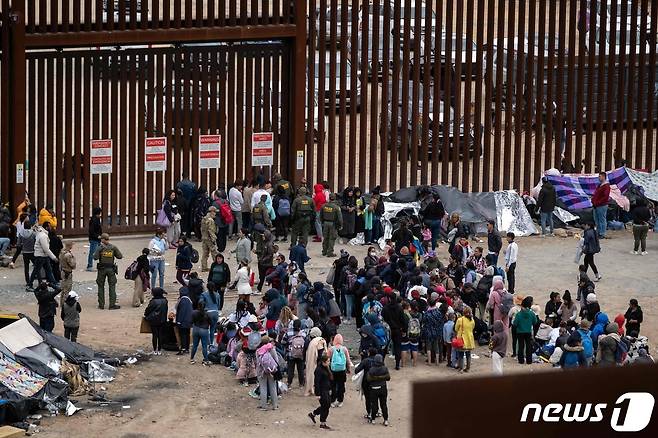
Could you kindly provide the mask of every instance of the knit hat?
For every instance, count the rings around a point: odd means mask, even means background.
[[[393,289],[389,286],[387,286],[383,288],[383,291],[385,295],[392,295],[393,293]]]
[[[310,331],[309,335],[310,335],[311,338],[321,337],[322,335],[322,334],[321,330],[317,327],[313,327]]]
[[[382,365],[384,364],[384,360],[382,355],[380,354],[376,354],[374,357],[374,363],[377,365]]]
[[[343,258],[348,258],[350,254],[346,251],[347,250],[342,249],[340,251],[340,257]]]
[[[71,291],[68,293],[68,297],[71,297],[77,301],[78,301],[79,297],[79,296],[75,291]]]
[[[617,323],[613,322],[611,323],[609,323],[605,328],[605,332],[606,334],[610,334],[617,333],[619,329],[619,327]]]
[[[597,302],[597,298],[596,294],[592,293],[589,293],[586,297],[586,303],[589,304],[596,302]]]
[[[591,322],[590,321],[586,319],[582,319],[579,324],[580,328],[588,330],[591,326]]]

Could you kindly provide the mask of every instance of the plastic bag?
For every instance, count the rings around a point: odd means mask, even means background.
[[[360,373],[353,374],[351,378],[356,390],[361,392],[363,379],[364,377],[364,370],[362,370],[358,372]]]

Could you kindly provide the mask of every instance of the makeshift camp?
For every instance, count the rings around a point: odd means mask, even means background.
[[[388,213],[390,203],[398,204],[390,207],[393,212],[404,208],[399,204],[409,204],[409,208],[414,208],[410,204],[416,202],[415,213],[420,209],[419,199],[422,192],[428,189],[434,194],[438,195],[447,213],[459,213],[462,221],[471,224],[475,231],[479,233],[486,232],[486,224],[488,220],[496,220],[498,232],[513,232],[519,236],[527,236],[538,232],[519,194],[514,191],[481,192],[465,193],[451,186],[439,185],[429,186],[415,186],[399,190],[391,194],[385,201],[385,208]]]
[[[0,423],[4,422],[8,423],[21,421],[31,412],[38,409],[47,409],[54,413],[61,412],[70,409],[71,405],[68,399],[69,391],[74,392],[84,380],[107,381],[113,379],[116,369],[96,359],[93,350],[43,330],[29,318],[22,315],[3,315],[0,319],[0,381]],[[78,365],[79,374],[72,375],[69,364]],[[70,388],[64,377],[74,380],[76,388]]]

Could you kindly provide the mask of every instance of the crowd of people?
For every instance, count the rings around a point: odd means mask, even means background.
[[[390,354],[394,370],[419,364],[444,365],[463,373],[471,371],[474,350],[480,346],[491,359],[492,373],[503,374],[504,358],[510,353],[520,364],[547,363],[564,368],[613,365],[652,361],[646,337],[639,334],[644,315],[637,299],[630,299],[628,310],[611,318],[598,302],[595,283],[602,278],[593,261],[600,248],[601,228],[586,223],[581,247],[585,262],[579,266],[575,298],[570,291],[551,292],[543,312],[534,298],[516,290],[516,268],[521,250],[513,233],[506,233],[506,246],[494,220],[488,222],[485,242],[455,213],[447,214],[439,197],[428,191],[421,193],[420,214],[399,220],[390,238],[381,240],[384,205],[378,190],[365,197],[358,188],[347,188],[339,199],[326,182],[309,188],[304,180],[298,189],[277,174],[269,181],[237,182],[227,190],[219,188],[210,195],[184,175],[181,181],[165,195],[156,220],[158,228],[148,244],[128,267],[123,278],[134,282],[133,307],[145,305],[144,318],[150,326],[154,356],[163,354],[168,327],[174,327],[177,355],[188,355],[194,365],[200,345],[203,366],[221,363],[233,371],[240,385],[255,385],[250,394],[259,399],[259,409],[278,409],[280,397],[297,382],[306,395],[317,395],[320,405],[307,416],[326,430],[330,409],[343,406],[349,376],[364,395],[365,420],[373,424],[381,415],[384,426],[389,424],[387,381],[392,377],[385,363]],[[71,241],[63,242],[56,232],[56,214],[49,205],[37,216],[27,197],[14,224],[16,247],[10,267],[23,254],[26,288],[36,294],[41,328],[52,332],[58,306],[68,340],[77,340],[81,311],[78,294],[71,291],[76,262]],[[119,309],[116,296],[117,264],[123,255],[102,229],[102,209],[95,208],[89,221],[89,256],[86,269],[92,271],[97,260],[98,308],[105,309],[105,282],[109,285],[109,310]],[[322,242],[322,255],[333,259],[326,278],[312,280],[306,272],[308,237],[314,234],[313,242]],[[543,235],[553,234],[552,213],[555,194],[547,183],[539,199]],[[362,261],[344,249],[334,254],[336,238],[352,239],[362,232],[368,252]],[[165,284],[167,251],[176,251],[175,278],[180,285],[176,301],[168,299]],[[635,251],[646,250],[642,234],[634,229]],[[235,307],[226,305],[227,290],[237,292]],[[358,340],[351,354],[343,336]],[[236,239],[235,248],[227,253],[227,240]],[[192,233],[200,243],[201,255],[192,243]],[[593,269],[594,279],[588,278],[588,268]]]

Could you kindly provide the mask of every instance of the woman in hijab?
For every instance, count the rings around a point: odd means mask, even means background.
[[[356,202],[353,189],[349,187],[344,190],[342,198],[341,209],[343,222],[343,226],[339,233],[340,236],[347,239],[352,239],[356,235],[355,231],[356,219]]]
[[[507,292],[504,287],[504,283],[501,276],[494,276],[492,282],[492,287],[486,307],[487,311],[493,311],[493,318],[491,321],[501,320],[506,331],[509,324],[509,317],[501,312],[500,307],[503,297]]]
[[[307,348],[306,357],[306,380],[305,395],[310,396],[314,394],[314,382],[315,370],[317,366],[317,361],[327,349],[327,345],[325,340],[322,336],[321,330],[317,327],[313,327],[310,331],[309,335],[311,339]]]

